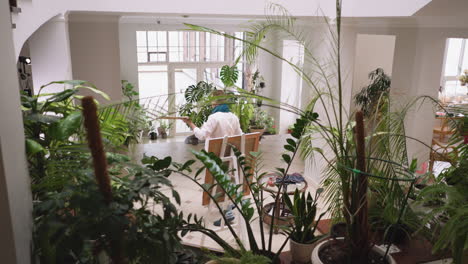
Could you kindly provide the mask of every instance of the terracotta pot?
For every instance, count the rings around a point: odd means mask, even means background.
[[[262,136],[266,129],[265,128],[261,129],[255,128],[250,127],[249,130],[251,133],[259,132],[260,134],[260,136]]]
[[[265,224],[271,225],[274,221],[274,225],[277,226],[291,226],[294,217],[292,215],[283,217],[284,216],[280,216],[273,221],[273,219],[274,217],[268,213],[273,207],[274,206],[274,202],[273,202],[265,205],[263,209],[263,220]]]
[[[323,264],[319,256],[319,251],[320,253],[321,249],[333,240],[332,238],[324,240],[323,241],[317,244],[313,250],[311,257],[311,260],[312,264]],[[378,254],[382,256],[385,254],[385,251],[375,246],[374,246],[372,250]],[[390,254],[388,254],[386,258],[389,264],[396,264],[396,262]],[[344,238],[340,237],[342,238],[337,238],[337,240],[344,240]]]
[[[289,239],[290,245],[290,251],[293,262],[299,264],[303,264],[310,263],[312,252],[314,248],[317,243],[305,244],[300,243],[293,241],[295,240]]]

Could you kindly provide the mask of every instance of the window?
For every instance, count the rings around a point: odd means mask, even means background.
[[[447,47],[445,59],[445,64],[443,78],[443,91],[441,95],[442,96],[441,100],[448,103],[458,103],[462,102],[467,95],[468,90],[466,86],[462,86],[458,78],[458,77],[463,74],[464,69],[468,69],[468,39],[454,38],[449,38],[447,41]]]
[[[227,39],[222,36],[210,33],[203,32],[183,31],[137,31],[137,55],[139,63],[168,62],[220,62],[234,60],[234,54],[239,54],[242,47],[242,41],[236,41],[233,56],[226,56],[225,51],[227,47],[234,47],[231,44],[232,40]],[[236,36],[242,36],[243,33],[237,31]]]

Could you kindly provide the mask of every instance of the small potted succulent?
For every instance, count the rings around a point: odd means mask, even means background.
[[[157,130],[154,126],[150,120],[149,123],[149,133],[148,133],[150,140],[156,140],[158,136]]]
[[[172,125],[170,122],[169,124],[161,120],[160,125],[158,128],[158,134],[162,137],[160,138],[166,139],[168,136],[168,131],[172,126]]]
[[[286,231],[290,238],[290,250],[292,259],[294,263],[309,263],[310,261],[312,252],[316,243],[322,236],[316,236],[315,233],[317,229],[317,226],[320,220],[325,213],[322,213],[316,220],[317,210],[317,202],[318,198],[323,191],[320,187],[316,192],[314,199],[309,192],[307,195],[304,191],[301,195],[298,190],[295,191],[293,200],[292,202],[288,195],[284,195],[283,198],[286,205],[291,211],[291,212],[294,217],[293,222],[294,222],[293,226]]]
[[[462,86],[465,86],[468,82],[468,69],[465,69],[463,73],[464,74],[458,77],[460,78],[458,78],[461,83]]]

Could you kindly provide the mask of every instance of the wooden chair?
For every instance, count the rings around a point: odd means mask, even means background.
[[[215,138],[206,140],[205,145],[205,150],[208,152],[212,152],[221,158],[226,158],[231,157],[234,155],[230,146],[232,145],[241,151],[241,153],[247,157],[247,160],[253,157],[249,154],[252,152],[257,152],[259,147],[260,133],[251,133],[242,135],[223,138]],[[214,179],[210,172],[206,170],[204,183],[210,184],[214,184]],[[208,205],[210,201],[209,195],[203,191],[202,205]],[[238,179],[243,183],[244,187],[244,195],[249,195],[248,183],[243,181],[243,179]],[[255,168],[252,166],[251,172],[253,172]],[[223,142],[225,143],[223,148]],[[242,178],[242,175],[239,176]]]
[[[243,184],[244,195],[249,193],[247,184],[244,180],[243,174],[239,172],[237,156],[235,156],[231,146],[234,146],[246,157],[250,156],[250,152],[254,152],[258,151],[260,133],[245,134],[238,136],[210,139],[205,142],[205,150],[214,153],[221,158],[222,161],[228,165],[230,171],[232,171],[231,179],[236,184]],[[237,210],[233,210],[235,217],[235,222],[231,226],[238,228],[238,232],[239,236],[242,241],[247,241],[246,223],[241,219],[240,212]],[[212,215],[215,211],[219,214],[218,208],[215,208],[214,203],[212,203],[208,193],[204,192],[203,193],[202,205],[208,205],[208,215]],[[204,183],[210,184],[214,184],[214,179],[210,172],[206,170]],[[217,232],[227,229],[224,219],[220,216],[219,218],[220,222],[218,228],[213,229]],[[229,201],[225,201],[221,207],[226,211],[230,210],[230,205]],[[222,191],[218,188],[213,187],[211,190],[211,195],[214,196]],[[205,234],[202,237],[201,244],[204,245],[206,238]],[[218,199],[218,202],[224,202],[224,195]],[[253,165],[251,170],[254,170]],[[208,223],[204,222],[206,226]]]
[[[432,149],[430,153],[429,170],[432,173],[435,161],[443,161],[451,163],[453,163],[453,157],[457,157],[458,155],[457,151],[456,146],[445,144],[433,138],[432,143]]]
[[[439,136],[438,140],[440,141],[444,140],[446,136],[451,135],[455,133],[455,129],[454,129],[450,126],[450,122],[460,119],[460,117],[443,117],[439,116],[441,117],[436,117],[436,119],[440,120],[440,126],[435,126],[433,129],[433,133]]]

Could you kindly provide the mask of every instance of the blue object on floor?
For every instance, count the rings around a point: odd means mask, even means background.
[[[232,203],[228,209],[229,210],[225,211],[225,217],[230,224],[235,218],[235,217],[232,211],[235,207]],[[221,220],[223,219],[219,219],[215,221],[214,220],[214,225],[217,226],[221,226]]]
[[[294,174],[288,174],[285,178],[283,182],[285,184],[295,184],[300,183],[305,181],[305,180],[301,174],[297,173],[292,173]],[[276,178],[276,184],[280,184],[282,182],[283,178]]]

